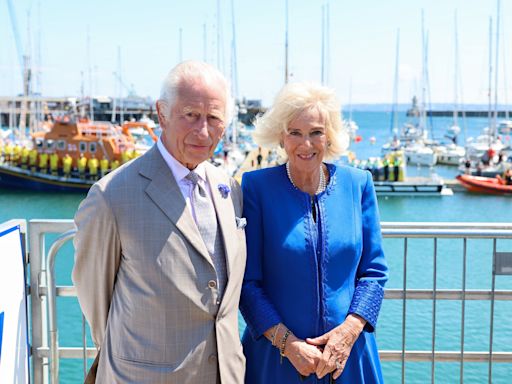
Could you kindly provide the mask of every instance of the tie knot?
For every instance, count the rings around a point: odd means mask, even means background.
[[[191,171],[185,178],[193,184],[194,186],[198,184],[199,179],[199,175],[196,172],[192,171]]]

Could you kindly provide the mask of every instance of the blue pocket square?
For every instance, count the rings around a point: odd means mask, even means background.
[[[247,221],[246,218],[242,218],[236,217],[235,216],[236,224],[237,229],[242,229],[247,225]]]

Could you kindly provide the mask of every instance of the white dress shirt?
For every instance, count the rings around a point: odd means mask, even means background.
[[[164,146],[160,137],[157,142],[157,146],[164,160],[169,167],[175,179],[186,202],[186,204],[193,216],[196,223],[198,222],[191,202],[191,198],[193,191],[192,185],[185,177],[189,174],[190,170],[173,157]],[[206,181],[206,173],[204,164],[200,163],[193,171],[197,173],[199,177],[198,183],[207,193],[211,201],[213,199],[209,185]]]

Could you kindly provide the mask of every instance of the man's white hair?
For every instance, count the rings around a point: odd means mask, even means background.
[[[228,126],[231,120],[234,108],[234,102],[231,96],[230,87],[229,83],[223,74],[213,66],[204,62],[190,60],[182,62],[174,67],[167,75],[164,80],[161,89],[159,101],[163,101],[166,105],[169,114],[178,96],[179,89],[183,82],[193,80],[199,80],[206,84],[213,84],[216,86],[219,84],[223,85],[226,104],[225,107],[225,125]]]

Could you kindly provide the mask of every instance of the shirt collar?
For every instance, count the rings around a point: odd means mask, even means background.
[[[176,180],[178,183],[182,182],[185,177],[189,174],[190,170],[173,157],[165,147],[162,142],[160,137],[157,142],[157,147]],[[193,171],[197,173],[200,178],[203,182],[206,182],[206,172],[205,168],[204,163],[200,163]]]

